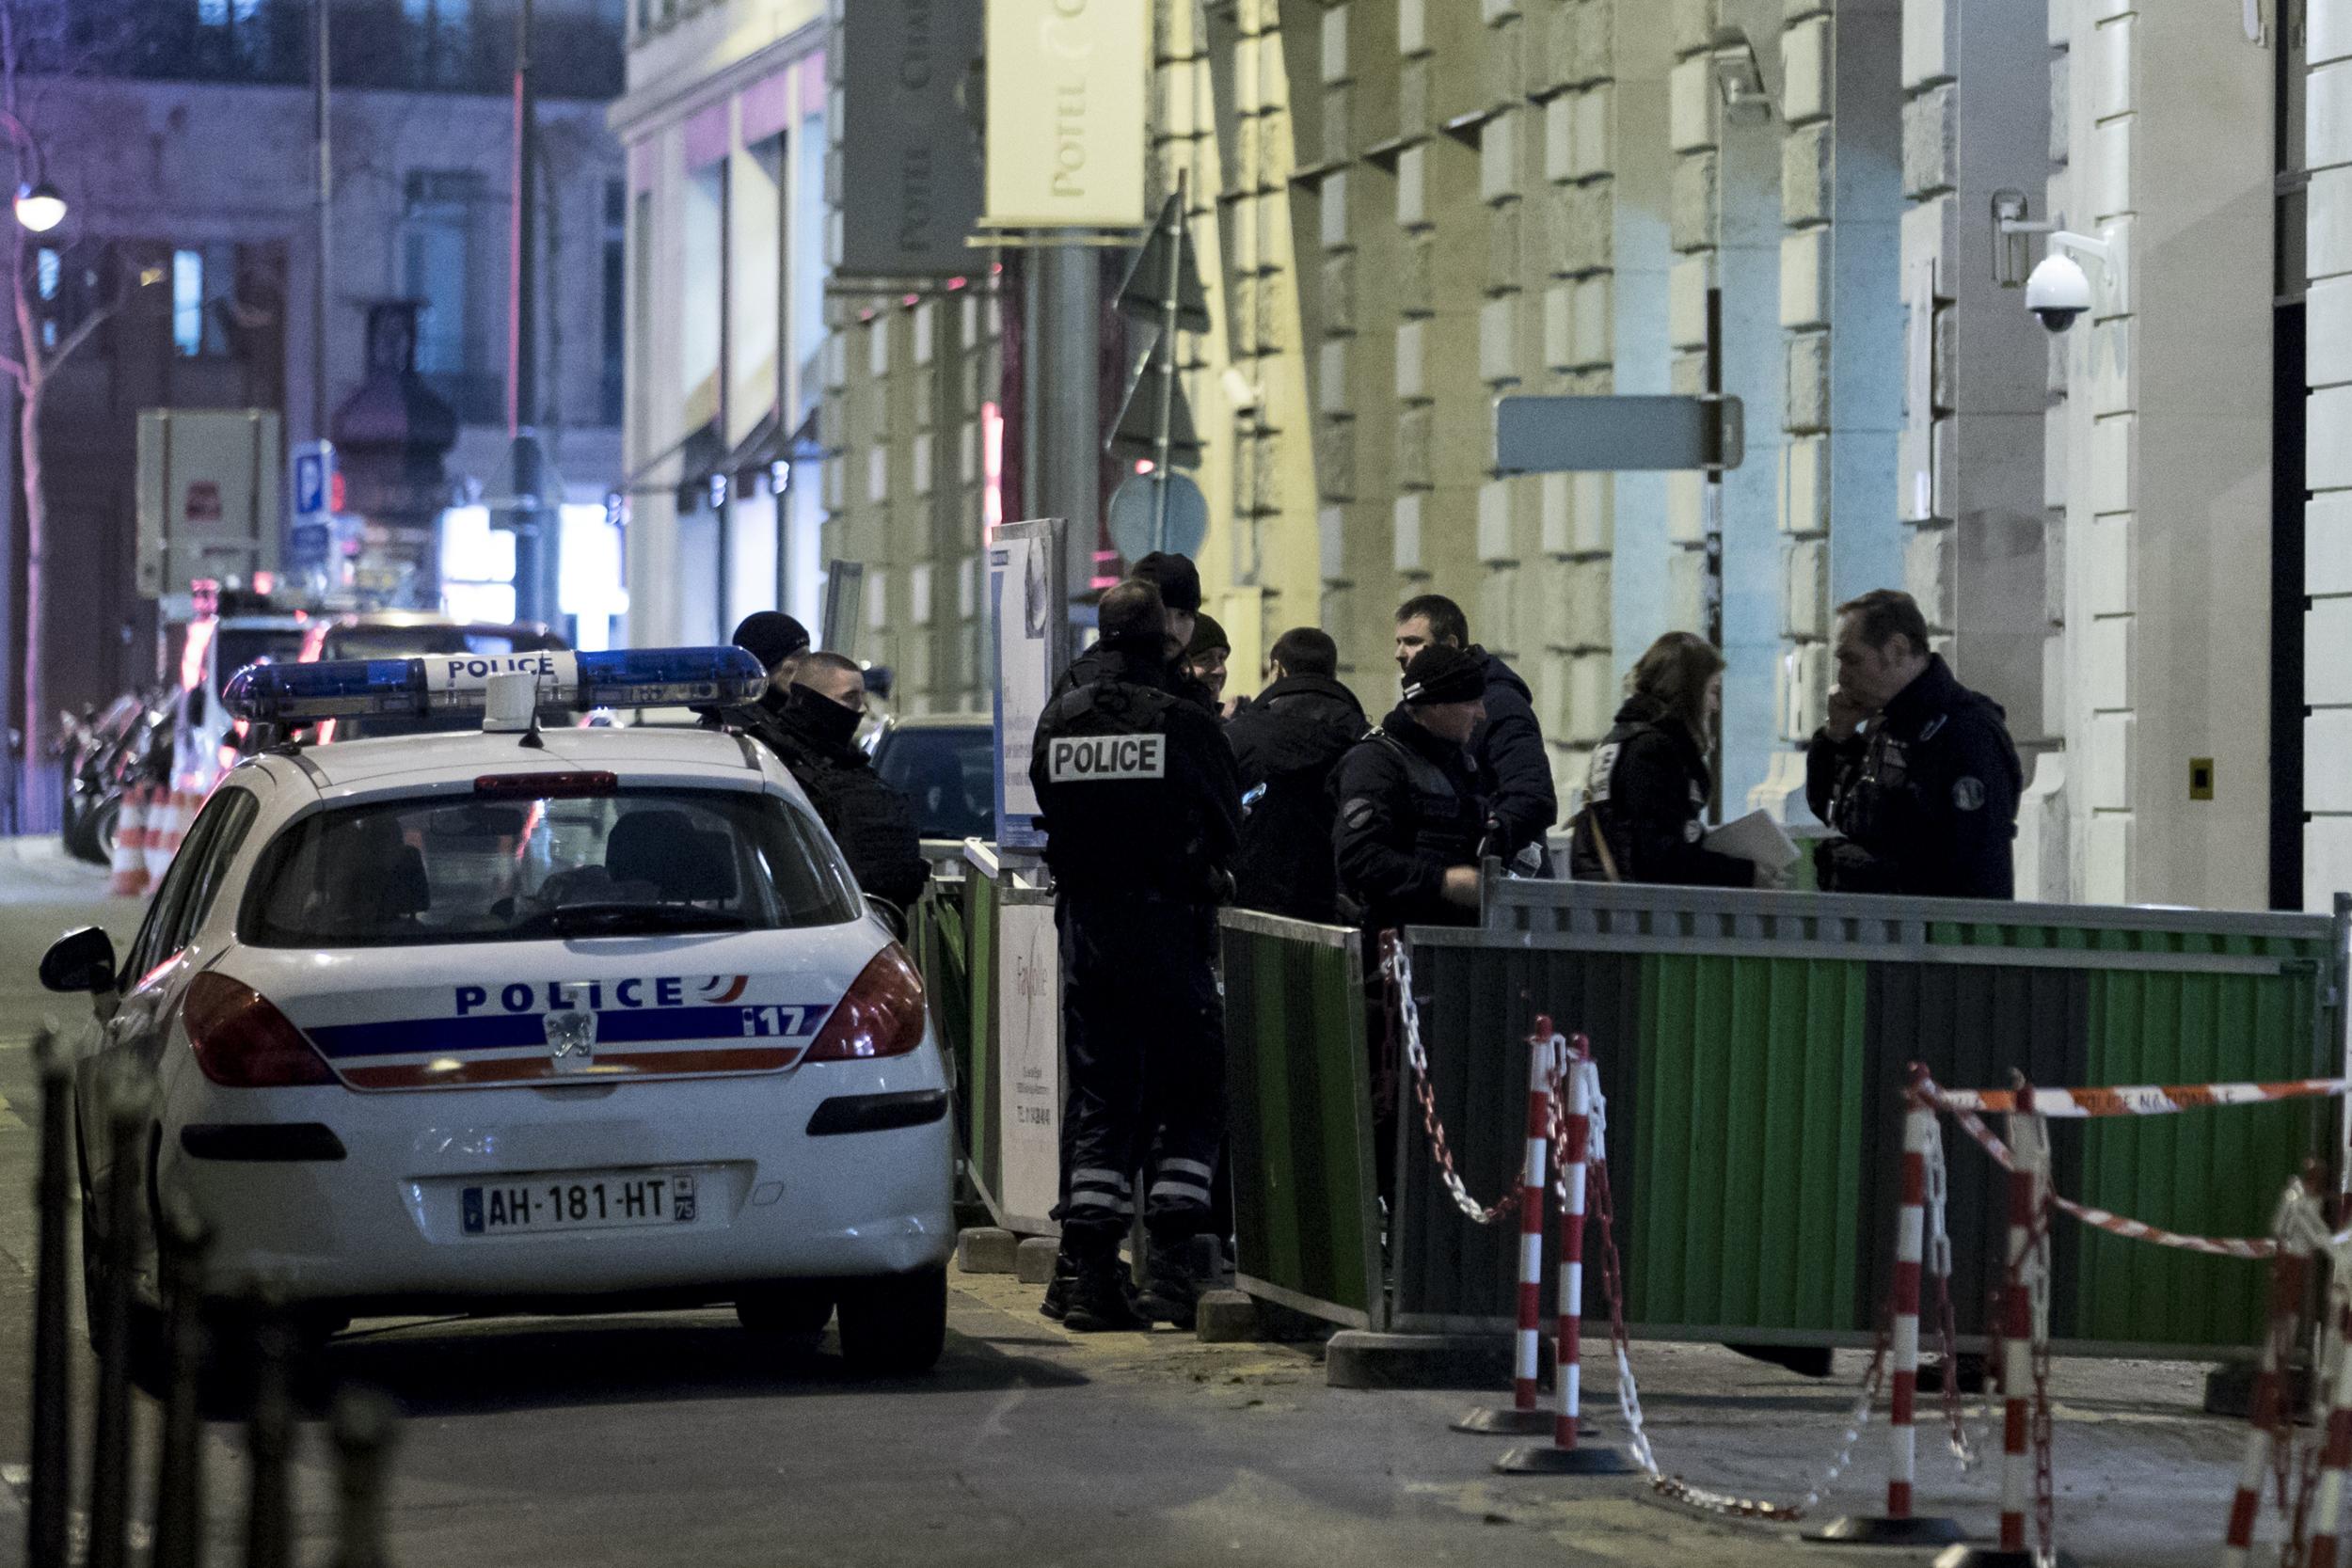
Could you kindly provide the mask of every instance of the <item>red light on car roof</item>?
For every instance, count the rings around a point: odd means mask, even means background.
[[[569,770],[562,772],[483,775],[476,778],[473,790],[478,796],[539,800],[592,798],[613,795],[618,789],[617,774],[608,771]]]

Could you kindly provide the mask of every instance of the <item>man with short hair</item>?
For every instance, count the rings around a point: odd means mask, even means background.
[[[1816,847],[1817,866],[1825,890],[2005,900],[2014,896],[2012,846],[2024,774],[2000,705],[1960,684],[1942,657],[1931,651],[1925,618],[1911,594],[1880,589],[1840,606],[1835,650],[1838,682],[1829,694],[1827,721],[1808,745],[1808,800],[1814,812],[1839,834]]]
[[[1239,767],[1244,816],[1235,870],[1237,905],[1325,925],[1338,921],[1338,887],[1332,847],[1336,809],[1330,781],[1341,759],[1366,732],[1368,721],[1354,693],[1337,679],[1337,645],[1321,629],[1299,626],[1278,638],[1269,658],[1273,682],[1231,719],[1225,730]]]
[[[1483,680],[1486,718],[1469,744],[1489,783],[1494,833],[1493,849],[1505,863],[1532,875],[1549,875],[1546,838],[1560,815],[1548,752],[1528,685],[1498,657],[1470,642],[1467,616],[1454,600],[1432,593],[1406,600],[1395,616],[1395,656],[1401,671],[1424,649],[1440,645],[1466,653]]]
[[[775,752],[801,785],[841,850],[862,890],[894,907],[901,917],[892,923],[904,934],[904,916],[920,897],[930,878],[911,801],[874,773],[868,754],[854,743],[865,695],[863,672],[857,662],[834,652],[803,652],[796,656],[796,676],[780,703],[771,705],[765,694],[744,727]]]
[[[1454,645],[1437,643],[1420,648],[1406,668],[1401,705],[1342,758],[1333,784],[1337,811],[1333,846],[1339,885],[1368,929],[1377,931],[1410,924],[1465,924],[1474,918],[1479,897],[1480,847],[1489,817],[1484,773],[1468,747],[1486,719],[1486,673],[1471,655]]]
[[[1202,1281],[1192,1243],[1210,1227],[1214,1164],[1223,1131],[1223,1012],[1215,976],[1216,908],[1227,894],[1240,816],[1232,755],[1209,713],[1173,691],[1165,606],[1153,584],[1130,578],[1105,594],[1099,610],[1100,641],[1081,679],[1049,702],[1038,723],[1030,765],[1057,891],[1064,1035],[1071,1085],[1065,1137],[1061,1250],[1045,1310],[1077,1332],[1139,1327],[1146,1317],[1191,1327]],[[1142,1207],[1148,1235],[1150,1289],[1131,1305],[1118,1273],[1118,1247],[1138,1208],[1134,1177],[1149,1150],[1156,1155]]]

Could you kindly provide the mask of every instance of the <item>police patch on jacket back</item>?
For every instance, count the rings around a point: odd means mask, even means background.
[[[1056,736],[1050,740],[1048,750],[1048,777],[1055,784],[1120,781],[1158,780],[1167,778],[1167,737],[1163,735]]]

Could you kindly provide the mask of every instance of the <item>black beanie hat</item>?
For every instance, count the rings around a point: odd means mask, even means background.
[[[1201,604],[1201,586],[1198,569],[1189,558],[1181,554],[1153,551],[1136,562],[1131,575],[1156,584],[1167,610],[1184,614],[1198,614]]]
[[[1232,642],[1216,619],[1205,613],[1197,616],[1195,635],[1185,651],[1185,657],[1192,659],[1200,658],[1213,649],[1232,653]]]
[[[1485,675],[1476,659],[1465,651],[1441,643],[1425,646],[1412,657],[1405,672],[1402,693],[1406,706],[1419,706],[1468,702],[1483,697],[1486,688]]]
[[[787,659],[810,649],[811,640],[804,626],[789,614],[772,610],[751,613],[737,626],[730,641],[734,645],[751,651],[765,669],[772,671]]]

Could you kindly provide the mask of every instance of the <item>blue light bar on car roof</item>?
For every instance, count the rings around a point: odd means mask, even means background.
[[[491,675],[527,673],[538,678],[541,707],[582,711],[602,707],[727,705],[754,701],[767,685],[767,673],[753,653],[731,646],[635,650],[578,654],[563,651],[253,665],[233,674],[223,692],[228,711],[251,722],[296,725],[338,718],[372,715],[424,716],[437,711],[482,709]]]

